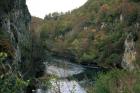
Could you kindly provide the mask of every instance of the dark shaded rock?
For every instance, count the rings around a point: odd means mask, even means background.
[[[0,0],[0,52],[7,52],[8,54],[8,56],[12,57],[13,61],[15,61],[21,71],[24,73],[28,70],[28,65],[30,64],[31,60],[31,42],[29,29],[30,25],[31,18],[30,14],[26,5],[26,0]]]

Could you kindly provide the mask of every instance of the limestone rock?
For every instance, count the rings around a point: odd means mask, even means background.
[[[125,47],[125,49],[122,62],[122,67],[125,69],[133,70],[135,68],[134,63],[136,60],[136,55],[135,44],[134,40],[133,35],[132,33],[129,33],[125,41],[125,45],[124,43]]]

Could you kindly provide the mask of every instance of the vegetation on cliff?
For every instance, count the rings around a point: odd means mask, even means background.
[[[13,2],[6,0],[2,0],[0,3],[0,93],[20,93],[24,91],[27,86],[30,86],[28,79],[40,77],[43,73],[44,69],[43,61],[47,61],[53,57],[60,57],[65,59],[72,60],[73,62],[88,66],[98,66],[106,68],[111,68],[108,72],[103,73],[99,73],[99,75],[94,86],[90,86],[88,92],[91,93],[139,93],[140,89],[140,75],[139,71],[140,59],[139,55],[140,51],[139,49],[140,35],[139,31],[140,29],[140,0],[88,0],[86,4],[77,9],[70,11],[66,13],[57,13],[57,12],[47,15],[44,20],[34,17],[30,20],[30,15],[27,8],[24,0],[13,0]],[[131,48],[124,45],[126,38],[136,47],[127,50],[136,50],[136,60],[134,64],[136,65],[136,69],[132,71],[122,70],[122,60],[124,56],[124,52],[129,53],[132,51],[125,51],[125,48]],[[29,25],[31,20],[31,30],[29,32]],[[127,38],[130,33],[132,40]],[[128,41],[126,45],[131,45]],[[127,55],[125,58],[128,60]],[[92,75],[93,73],[89,74]],[[32,89],[29,90],[32,91]]]
[[[68,58],[78,63],[86,65],[93,64],[107,68],[112,68],[110,69],[114,71],[109,71],[103,74],[100,74],[94,87],[89,87],[89,93],[138,93],[140,90],[140,83],[139,76],[140,76],[139,69],[139,65],[138,48],[136,52],[138,52],[136,55],[138,61],[133,62],[138,68],[132,72],[123,70],[117,68],[122,68],[122,62],[124,55],[125,48],[127,48],[124,43],[130,33],[133,41],[129,43],[134,43],[134,48],[136,43],[136,47],[139,47],[138,41],[139,43],[140,17],[140,9],[139,4],[140,4],[139,0],[89,0],[86,4],[79,8],[69,12],[65,14],[61,13],[56,13],[50,14],[45,16],[44,22],[40,29],[40,36],[42,43],[43,48],[51,52],[53,56],[56,56],[64,58]],[[127,51],[128,54],[131,51]],[[129,49],[132,50],[134,49]]]
[[[116,70],[116,69],[112,71],[105,74],[100,74],[98,79],[95,85],[95,93],[139,93],[140,89],[140,72],[138,71],[131,72],[122,70]],[[91,93],[93,93],[92,91]]]
[[[139,1],[127,0],[88,0],[88,2],[83,6],[79,8],[65,14],[61,13],[56,13],[50,14],[45,16],[44,22],[40,30],[41,32],[40,36],[43,45],[47,50],[51,51],[54,55],[68,58],[73,59],[77,62],[88,64],[96,63],[101,66],[114,68],[115,67],[120,67],[120,66],[124,51],[124,40],[125,40],[128,33],[132,32],[135,42],[137,39],[137,34],[139,27],[136,26],[139,25],[140,19],[140,12]]]

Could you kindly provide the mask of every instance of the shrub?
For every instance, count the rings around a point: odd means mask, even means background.
[[[120,70],[116,70],[118,69],[111,71],[107,73],[104,73],[100,74],[95,85],[95,93],[121,93],[119,92],[124,93],[138,93],[138,92],[140,89],[140,73],[139,71],[127,72],[129,71]]]
[[[7,53],[1,52],[0,55],[0,93],[19,93],[23,92],[23,90],[28,84],[29,83],[25,81],[21,78],[20,77],[18,71],[16,71],[16,66],[15,69],[13,64],[12,66],[14,67],[9,67],[10,65],[5,64],[4,61],[6,59],[7,55]]]
[[[83,53],[83,54],[80,59],[80,60],[86,62],[87,61],[91,61],[92,62],[97,56],[97,54],[98,52],[94,50],[90,51],[92,52],[87,53]]]
[[[10,74],[8,75],[7,75],[2,78],[0,78],[0,93],[19,93],[23,92],[23,91],[28,84],[28,83],[23,80],[22,79],[17,77],[18,76],[14,74]]]
[[[106,63],[110,64],[110,65],[114,66],[118,64],[120,64],[121,60],[121,56],[118,54],[114,54],[116,53],[112,54],[106,59]]]

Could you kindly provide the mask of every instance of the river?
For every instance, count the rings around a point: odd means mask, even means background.
[[[52,85],[48,88],[50,89],[45,90],[41,89],[37,89],[37,92],[35,93],[87,93],[85,88],[83,87],[85,86],[82,86],[81,82],[84,82],[84,77],[85,79],[84,74],[86,70],[87,72],[87,68],[86,68],[81,65],[76,64],[68,61],[66,60],[54,59],[53,62],[45,62],[46,69],[45,70],[45,74],[49,75],[53,75],[59,78],[57,79],[52,79],[50,80],[51,84]],[[81,80],[75,79],[68,79],[71,77],[76,77],[76,79],[78,75],[80,79]]]

